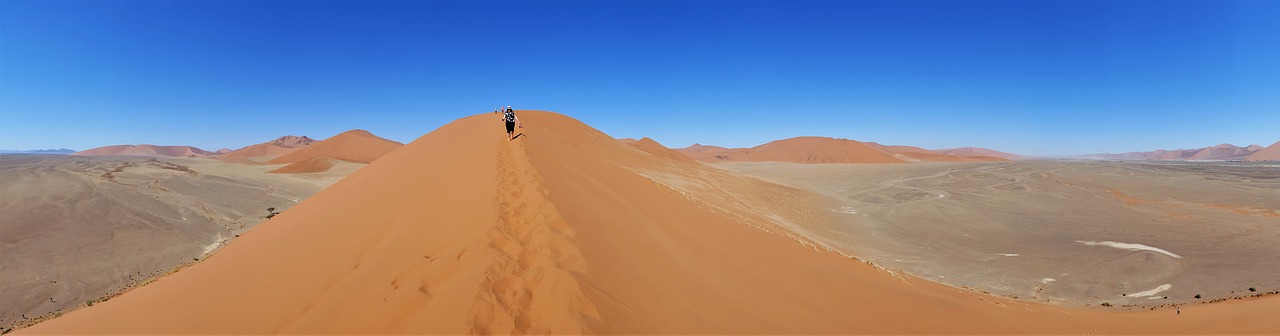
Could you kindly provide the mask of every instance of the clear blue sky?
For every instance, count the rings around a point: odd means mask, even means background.
[[[1280,139],[1280,1],[1007,1],[979,2],[875,1],[535,2],[159,1],[0,1],[0,149],[81,148],[127,143],[182,144],[209,149],[241,147],[287,134],[326,137],[358,127],[406,143],[452,120],[502,105],[564,112],[616,137],[651,137],[673,148],[698,143],[745,147],[792,136],[817,135],[934,148],[977,145],[1016,153],[1052,155],[1199,147],[1223,143],[1268,145]]]

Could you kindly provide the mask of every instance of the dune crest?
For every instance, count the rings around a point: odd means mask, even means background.
[[[1245,309],[1209,305],[1176,321],[1163,312],[1112,313],[1067,310],[988,297],[908,277],[896,276],[818,247],[780,229],[791,221],[822,220],[806,212],[808,201],[794,189],[700,165],[683,164],[639,150],[562,114],[521,110],[525,135],[510,143],[501,137],[502,125],[486,114],[460,119],[403,146],[248,233],[203,262],[120,297],[23,330],[30,333],[854,333],[1065,333],[1145,331],[1276,331],[1280,322],[1259,317],[1280,300],[1260,301]]]
[[[322,156],[326,156],[345,161],[359,163],[369,163],[402,146],[403,144],[376,136],[367,131],[358,129],[341,133],[330,138],[309,145],[267,161],[270,164],[277,164],[294,163]]]
[[[876,149],[865,143],[852,140],[823,137],[798,137],[774,141],[751,148],[729,149],[720,147],[695,145],[679,150],[687,155],[700,161],[711,162],[726,161],[769,162],[819,163],[899,163],[907,161]]]
[[[1278,141],[1267,147],[1258,150],[1254,152],[1245,159],[1245,161],[1273,161],[1280,160],[1280,141]]]
[[[105,146],[73,153],[69,155],[88,156],[143,156],[166,157],[192,157],[208,155],[213,153],[199,148],[188,146],[162,146],[142,144],[143,145],[121,145]]]

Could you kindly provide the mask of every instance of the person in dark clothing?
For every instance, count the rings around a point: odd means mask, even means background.
[[[505,126],[507,133],[508,137],[508,141],[514,140],[514,129],[520,121],[515,114],[513,109],[509,105],[503,114],[502,120],[505,122]],[[522,124],[519,124],[520,128],[523,128]]]

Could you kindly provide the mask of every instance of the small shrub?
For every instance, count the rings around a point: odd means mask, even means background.
[[[199,261],[199,259],[194,257],[191,259],[194,261]]]
[[[1108,302],[1105,302],[1100,305],[1104,307],[1109,307],[1113,306],[1112,304]]]
[[[1250,287],[1249,290],[1251,292],[1256,292],[1256,288],[1252,287]]]
[[[87,299],[86,304],[88,307],[92,307],[94,304],[94,300],[88,300]]]
[[[1201,295],[1199,294],[1197,294],[1193,297],[1196,299],[1200,299],[1201,297]]]

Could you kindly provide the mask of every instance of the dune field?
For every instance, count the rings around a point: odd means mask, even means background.
[[[478,333],[732,334],[751,333],[1280,333],[1280,299],[1258,298],[1184,307],[1180,316],[1167,309],[1120,311],[1075,308],[990,296],[883,269],[858,260],[841,241],[830,240],[832,233],[856,235],[849,225],[885,225],[848,204],[805,179],[787,179],[788,170],[797,167],[723,166],[769,179],[746,176],[709,165],[670,157],[657,142],[626,144],[562,114],[520,110],[524,134],[511,143],[500,137],[502,125],[486,114],[459,119],[393,151],[238,238],[207,259],[119,297],[18,331],[27,334],[108,333]],[[1077,184],[1089,179],[1050,169],[1021,173],[1016,163],[875,165],[876,169],[936,169],[897,175],[879,185],[866,184],[864,203],[920,202],[954,197],[978,206],[998,206],[999,199],[965,193],[964,179],[929,179],[954,169],[984,178],[1010,180],[993,188],[1036,188],[1041,184]],[[1247,171],[1231,177],[1257,194],[1234,195],[1206,205],[1212,194],[1176,199],[1162,198],[1136,185],[1090,181],[1118,191],[1095,191],[1093,186],[1065,187],[1042,197],[1107,199],[1118,213],[1157,213],[1166,209],[1194,209],[1190,216],[1215,216],[1221,210],[1249,225],[1273,219],[1251,201],[1266,192]],[[1152,260],[1173,252],[1189,263],[1204,256],[1182,246],[1099,232],[1065,237],[1094,243],[1069,243],[1084,249],[1128,254]],[[823,165],[828,181],[858,181],[845,175],[865,166]],[[994,250],[1005,245],[991,245],[998,258],[1033,258],[1031,249]],[[973,240],[964,234],[993,234],[977,225],[972,233],[952,232],[960,245]],[[1185,181],[1212,185],[1219,175]],[[1275,235],[1274,225],[1261,228],[1254,236]],[[1123,255],[1115,270],[1126,271]],[[1123,166],[1111,174],[1128,174]],[[1140,294],[1153,288],[1132,288]]]

